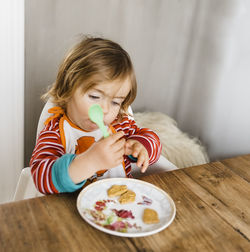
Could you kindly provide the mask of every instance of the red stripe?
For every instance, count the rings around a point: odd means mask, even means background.
[[[55,160],[65,154],[65,151],[63,147],[61,141],[59,133],[58,135],[59,130],[58,117],[50,122],[40,134],[38,139],[37,144],[34,149],[30,163],[31,170],[34,182],[36,186],[40,192],[49,194],[52,193],[59,193],[53,184],[52,179],[51,168]],[[36,181],[36,177],[38,174],[38,181]]]

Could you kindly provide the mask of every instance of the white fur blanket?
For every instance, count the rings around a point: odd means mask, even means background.
[[[162,155],[166,157],[169,161],[176,165],[178,168],[182,168],[196,165],[203,164],[209,162],[209,159],[205,149],[197,138],[192,138],[178,128],[175,120],[164,114],[159,112],[144,112],[142,113],[134,113],[135,120],[139,126],[149,128],[156,132],[161,140],[162,146]]]

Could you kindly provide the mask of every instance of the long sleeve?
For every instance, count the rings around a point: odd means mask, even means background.
[[[81,188],[85,181],[76,185],[71,179],[68,174],[68,168],[75,156],[75,154],[66,154],[63,146],[61,140],[59,130],[59,119],[55,118],[50,122],[40,134],[38,138],[37,142],[30,161],[31,172],[33,179],[35,185],[40,192],[46,194],[50,194],[64,192],[71,192]]]
[[[150,165],[156,162],[159,158],[161,153],[162,147],[160,140],[157,134],[151,130],[147,128],[141,128],[137,126],[135,121],[127,116],[124,116],[120,122],[113,123],[113,127],[117,130],[115,131],[124,131],[126,139],[134,139],[138,141],[143,144],[146,149],[147,149],[149,157],[149,163]]]

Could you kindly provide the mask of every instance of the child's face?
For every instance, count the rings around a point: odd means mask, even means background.
[[[127,79],[124,81],[117,80],[106,83],[101,83],[96,85],[84,93],[82,93],[81,88],[77,89],[70,100],[66,106],[67,115],[72,122],[82,129],[86,131],[92,131],[98,129],[97,125],[90,121],[88,115],[88,111],[91,105],[95,104],[99,104],[102,108],[104,116],[104,121],[105,125],[110,125],[114,121],[118,114],[122,103],[128,94],[131,88],[131,83],[129,79]]]

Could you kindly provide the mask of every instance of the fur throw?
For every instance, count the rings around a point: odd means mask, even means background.
[[[164,114],[159,112],[145,112],[141,113],[134,113],[134,117],[136,122],[138,126],[143,127],[149,128],[156,132],[161,140],[162,146],[162,155],[166,157],[169,161],[176,165],[178,168],[182,168],[201,164],[208,163],[209,159],[204,147],[197,138],[190,138],[187,134],[183,132],[178,128],[175,120]]]

